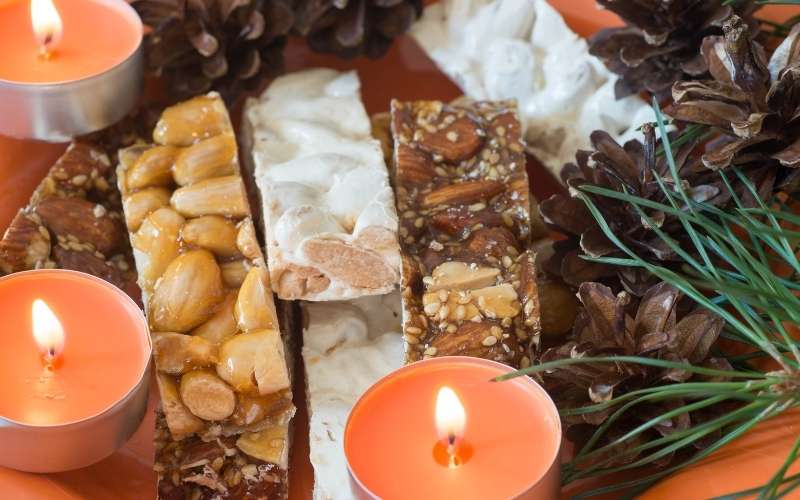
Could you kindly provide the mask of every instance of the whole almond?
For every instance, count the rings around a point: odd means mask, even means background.
[[[170,146],[155,146],[143,152],[132,166],[127,171],[125,175],[127,189],[134,190],[156,186],[168,186],[173,183],[172,170],[171,170],[178,152],[177,148]]]
[[[58,268],[78,271],[98,277],[120,288],[124,288],[124,281],[121,273],[117,267],[98,257],[92,252],[86,251],[77,251],[64,248],[60,246],[55,246],[52,253],[52,257]]]
[[[183,146],[188,146],[200,140],[215,136],[219,134],[229,127],[228,123],[227,112],[221,100],[217,97],[209,95],[202,95],[167,108],[157,123],[152,137],[156,143],[164,145]]]
[[[205,420],[216,421],[225,419],[231,415],[235,409],[236,400],[233,390],[213,372],[202,370],[196,370],[185,373],[181,378],[179,389],[182,402],[194,415]]]
[[[123,209],[126,221],[129,231],[134,232],[138,230],[144,220],[149,214],[162,207],[169,206],[171,192],[167,188],[161,187],[151,187],[132,193],[123,200]]]
[[[406,183],[417,184],[423,184],[432,181],[435,176],[433,164],[428,154],[405,144],[397,143],[397,157],[396,161],[397,175],[400,180]]]
[[[217,347],[205,339],[200,337],[171,332],[155,332],[152,334],[153,354],[157,369],[162,372],[177,375],[184,373],[189,370],[214,365],[218,360]]]
[[[57,182],[60,191],[73,192],[85,191],[93,187],[87,180],[95,178],[106,177],[111,169],[108,156],[100,149],[85,143],[72,143],[64,154],[60,157],[51,169],[49,176]],[[81,182],[82,178],[86,181]]]
[[[8,274],[21,271],[34,269],[46,261],[50,254],[51,247],[49,234],[45,228],[21,212],[14,218],[0,242],[0,271]]]
[[[216,255],[225,258],[234,257],[240,255],[236,244],[238,231],[233,222],[226,218],[214,215],[210,215],[189,220],[184,226],[181,232],[181,236],[185,243],[210,250]]]
[[[74,198],[48,198],[40,201],[34,210],[42,219],[44,225],[55,235],[67,238],[71,235],[82,243],[90,243],[97,250],[105,255],[111,255],[117,249],[124,239],[124,228],[112,218],[106,210],[96,210],[98,205],[84,199]]]
[[[456,163],[474,156],[481,147],[484,141],[477,123],[467,116],[456,117],[450,125],[432,132],[423,129],[422,137],[419,141],[420,147],[433,154],[439,155],[446,161],[450,163]],[[448,116],[457,116],[451,113],[442,113],[439,117],[439,121]]]
[[[505,256],[509,255],[509,247],[514,250],[515,257],[519,250],[517,241],[513,234],[509,230],[504,227],[485,227],[473,232],[467,244],[467,249],[477,256],[492,256],[498,259],[502,259]]]
[[[149,310],[151,325],[155,331],[187,332],[210,318],[216,307],[224,298],[224,293],[220,269],[211,253],[206,250],[192,250],[180,255],[171,262],[155,287]]]
[[[424,196],[422,203],[424,207],[431,207],[439,205],[461,205],[474,203],[480,201],[485,201],[502,192],[505,188],[504,184],[498,181],[484,180],[470,181],[453,184],[449,184],[433,191]]]
[[[171,203],[176,210],[186,217],[197,217],[205,215],[220,215],[228,217],[240,218],[249,215],[249,209],[244,186],[240,177],[235,175],[208,179],[191,185],[180,188],[173,193]]]
[[[174,178],[179,185],[183,186],[210,178],[231,175],[236,172],[236,140],[232,135],[223,134],[218,136],[203,140],[183,149],[177,157],[174,167]]]
[[[181,400],[177,384],[171,376],[157,372],[155,376],[160,397],[161,408],[164,413],[166,422],[172,436],[176,440],[180,440],[190,435],[203,429],[205,425],[202,420],[198,418],[188,410]]]
[[[138,276],[139,284],[146,293],[150,292],[167,267],[178,255],[180,245],[179,238],[180,231],[185,221],[183,217],[170,208],[164,207],[156,210],[145,219],[138,230],[131,238],[131,243],[135,253],[140,252],[137,257],[138,265]]]

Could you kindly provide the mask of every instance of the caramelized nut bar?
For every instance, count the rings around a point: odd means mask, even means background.
[[[395,181],[403,262],[402,279],[403,327],[407,362],[435,356],[466,355],[496,360],[514,366],[524,366],[531,362],[527,347],[539,337],[539,304],[533,253],[528,249],[530,237],[529,190],[520,125],[513,102],[477,102],[455,105],[432,101],[403,103],[395,101],[392,105],[392,129],[394,144]]]
[[[108,156],[102,148],[88,143],[72,143],[51,168],[32,196],[28,206],[18,212],[0,242],[0,271],[5,274],[40,268],[59,268],[79,271],[102,278],[122,289],[134,299],[140,300],[131,250],[122,216],[120,197]]]
[[[268,259],[273,289],[280,298],[318,301],[350,299],[360,296],[386,294],[399,283],[400,257],[397,235],[398,222],[391,189],[380,143],[370,135],[371,124],[359,96],[360,83],[355,72],[342,73],[328,69],[312,69],[277,78],[261,97],[248,102],[245,116],[257,184],[262,198]]]
[[[399,291],[381,296],[368,296],[344,302],[306,302],[302,304],[305,322],[303,334],[303,358],[305,366],[310,433],[309,438],[311,462],[314,468],[315,476],[313,499],[348,500],[354,498],[349,485],[346,459],[343,447],[344,428],[352,407],[365,391],[381,378],[403,365],[403,342],[401,332],[401,301]]]
[[[161,403],[156,440],[156,469],[159,474],[160,498],[286,498],[290,422],[295,411],[291,397],[290,369],[286,360],[288,334],[282,337],[266,267],[255,232],[238,165],[236,141],[225,106],[216,92],[165,109],[153,132],[154,145],[138,145],[119,151],[118,180],[152,335]]]

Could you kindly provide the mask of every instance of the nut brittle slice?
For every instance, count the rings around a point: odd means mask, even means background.
[[[99,277],[117,286],[138,301],[140,294],[137,285],[132,253],[122,215],[119,193],[115,187],[115,175],[108,156],[102,147],[88,142],[73,142],[52,167],[33,194],[28,205],[17,213],[0,242],[0,272],[5,274],[41,268],[59,268],[79,271]]]
[[[397,206],[400,217],[400,238],[403,255],[402,284],[403,324],[407,361],[446,355],[467,355],[496,360],[514,366],[530,364],[529,344],[539,338],[540,322],[534,255],[529,249],[531,227],[529,209],[529,191],[520,125],[512,102],[471,102],[450,105],[433,101],[403,103],[395,101],[392,105],[392,128]]]
[[[215,92],[166,108],[154,130],[154,144],[132,146],[119,152],[118,180],[152,336],[161,403],[156,440],[156,462],[160,498],[286,498],[288,491],[289,424],[295,411],[291,397],[291,367],[287,360],[287,335],[282,335],[279,319],[269,282],[269,275],[256,236],[238,164],[236,141],[224,104]]]

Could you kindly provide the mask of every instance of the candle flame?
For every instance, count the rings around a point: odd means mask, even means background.
[[[64,336],[63,327],[53,312],[45,302],[40,299],[35,299],[32,306],[33,332],[34,338],[46,362],[50,362],[58,356],[63,348],[64,342]]]
[[[444,386],[439,391],[437,397],[435,411],[435,419],[438,436],[443,441],[450,447],[454,446],[456,442],[462,438],[466,422],[466,416],[464,407],[456,394],[451,388]]]
[[[55,47],[61,40],[63,28],[61,18],[52,0],[31,0],[30,8],[33,30],[40,48],[41,55],[49,56]]]

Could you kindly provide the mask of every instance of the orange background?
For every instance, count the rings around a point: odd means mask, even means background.
[[[0,497],[17,500],[104,498],[140,500],[154,496],[154,476],[151,470],[153,453],[152,444],[153,415],[151,411],[132,440],[115,455],[87,469],[51,475],[32,475],[0,468]],[[800,417],[796,413],[767,422],[702,465],[686,471],[654,488],[646,497],[654,499],[680,498],[686,500],[723,494],[764,483],[782,463],[794,440],[800,433]],[[286,52],[287,71],[318,66],[358,70],[367,109],[371,113],[387,110],[391,98],[448,100],[459,96],[459,90],[444,77],[410,39],[404,38],[393,46],[385,59],[344,61],[311,53],[298,40],[292,40]],[[0,231],[4,229],[17,210],[26,203],[31,193],[46,171],[63,150],[64,146],[0,138]],[[308,460],[308,431],[303,391],[298,391],[296,404],[299,410],[296,422],[291,479],[291,500],[310,500],[313,484],[313,472]],[[602,27],[620,23],[614,15],[596,8],[594,0],[549,0],[565,17],[569,25],[581,35],[588,35]],[[542,200],[560,188],[543,168],[534,163],[530,169],[532,191]],[[800,11],[797,7],[770,7],[763,16],[776,20],[783,20]],[[565,491],[565,497],[584,486],[573,486]],[[155,402],[155,395],[151,393],[151,409]],[[794,472],[800,471],[800,464],[795,464]]]

